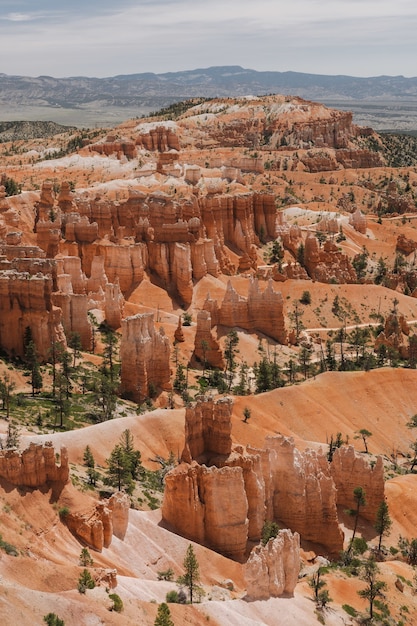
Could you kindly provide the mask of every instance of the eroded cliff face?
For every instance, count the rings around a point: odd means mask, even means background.
[[[384,325],[384,330],[380,332],[375,341],[374,350],[377,351],[382,345],[388,350],[392,350],[399,353],[402,358],[407,359],[410,357],[410,343],[409,341],[410,329],[404,315],[400,314],[396,311],[393,311],[386,317]]]
[[[62,310],[58,307],[54,306],[52,294],[53,282],[51,275],[44,275],[40,273],[33,275],[26,271],[20,272],[14,269],[0,271],[0,345],[10,355],[23,357],[24,353],[24,337],[26,328],[30,328],[40,358],[46,360],[52,341],[66,343],[62,321]]]
[[[266,438],[265,446],[269,453],[271,490],[273,517],[299,533],[301,538],[325,545],[329,555],[333,556],[338,555],[343,548],[343,534],[338,524],[336,487],[331,475],[327,460],[323,453],[310,450],[301,453],[295,446],[293,439],[282,436]]]
[[[232,401],[224,397],[221,401],[201,399],[195,407],[187,408],[186,417],[185,445],[181,464],[167,475],[162,510],[163,517],[178,533],[240,559],[244,556],[248,540],[259,541],[265,520],[275,520],[300,534],[301,538],[321,545],[326,555],[337,556],[343,548],[343,534],[338,524],[336,490],[326,457],[320,452],[296,450],[293,439],[280,436],[267,438],[263,450],[231,444],[231,423]],[[233,508],[226,504],[228,498],[232,498]],[[215,511],[216,501],[219,511]]]
[[[357,276],[348,256],[340,252],[336,244],[330,241],[326,241],[321,249],[317,239],[313,234],[309,234],[305,241],[305,267],[311,279],[326,283],[332,282],[343,283],[353,283],[357,282]]]
[[[45,445],[30,443],[29,447],[21,452],[14,450],[4,450],[0,451],[0,476],[6,480],[11,484],[16,486],[41,487],[51,482],[56,482],[64,484],[68,481],[69,475],[68,453],[65,447],[62,447],[60,453],[60,465],[56,463],[55,451],[51,443],[46,443]]]
[[[248,297],[240,296],[229,281],[223,301],[220,307],[208,296],[204,304],[204,310],[209,311],[213,324],[219,324],[230,328],[239,327],[245,329],[250,332],[259,331],[271,337],[280,343],[287,344],[288,340],[287,331],[285,327],[284,308],[283,298],[280,292],[274,290],[272,280],[268,281],[266,288],[262,292],[258,279],[251,278],[249,284]]]
[[[125,318],[122,322],[122,336],[120,348],[121,370],[121,383],[122,393],[127,397],[138,402],[149,396],[150,386],[167,390],[171,389],[170,382],[171,371],[170,366],[170,350],[169,341],[161,328],[158,332],[154,326],[154,314],[138,314]]]
[[[341,505],[347,509],[356,509],[356,504],[353,496],[353,492],[356,487],[362,487],[365,493],[366,505],[360,509],[360,515],[372,523],[375,523],[377,511],[381,503],[384,499],[384,471],[382,458],[378,457],[374,466],[370,465],[368,459],[364,456],[355,452],[354,446],[343,446],[335,450],[332,461],[330,465],[330,472],[337,489],[337,504]]]
[[[259,600],[266,600],[272,597],[292,596],[297,583],[300,569],[300,538],[298,533],[291,533],[289,529],[280,530],[276,538],[270,539],[265,546],[259,545],[254,547],[245,565],[245,576],[247,587],[247,598],[252,601]]]
[[[202,310],[197,313],[197,323],[194,344],[194,356],[202,363],[204,368],[209,366],[223,370],[225,367],[225,363],[222,351],[219,343],[213,335],[212,330],[212,323],[210,314],[207,310]]]
[[[80,540],[89,547],[100,552],[111,545],[113,535],[123,540],[127,529],[129,519],[130,497],[125,493],[117,492],[108,499],[96,503],[92,509],[84,513],[73,513],[69,512],[65,517],[65,522],[71,532]]]

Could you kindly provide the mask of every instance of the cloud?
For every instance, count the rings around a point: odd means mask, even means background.
[[[2,19],[14,22],[30,21],[34,19],[30,14],[18,13],[10,13],[6,15],[2,18]]]
[[[117,74],[153,71],[158,73],[214,65],[236,64],[260,70],[290,70],[320,73],[346,73],[356,75],[373,75],[397,68],[394,73],[413,74],[416,51],[417,4],[412,0],[357,0],[291,0],[210,0],[134,0],[73,0],[58,9],[52,0],[38,0],[35,12],[31,0],[15,2],[0,0],[0,11],[4,16],[2,36],[0,40],[0,57],[8,62],[2,64],[2,72],[32,74],[107,76]]]

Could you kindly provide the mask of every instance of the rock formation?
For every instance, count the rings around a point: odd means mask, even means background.
[[[137,315],[125,318],[122,322],[122,336],[120,349],[121,369],[121,383],[122,393],[127,397],[137,402],[141,402],[145,398],[149,396],[150,387],[170,390],[170,351],[169,340],[165,335],[162,328],[158,331],[154,327],[154,314],[137,314]]]
[[[130,505],[130,499],[127,494],[120,492],[116,492],[107,500],[101,501],[95,504],[92,510],[85,513],[68,513],[64,520],[70,531],[80,540],[91,548],[100,552],[105,548],[109,547],[111,543],[113,535],[123,540],[127,530]]]
[[[272,280],[269,280],[266,289],[262,292],[257,278],[251,278],[247,298],[240,296],[229,281],[221,307],[217,308],[217,303],[212,301],[208,296],[204,304],[204,309],[210,312],[213,324],[220,324],[230,328],[240,327],[250,332],[259,331],[269,336],[282,344],[286,344],[288,340],[283,309],[283,299],[281,293],[274,290]]]
[[[382,346],[389,350],[392,350],[399,353],[401,357],[406,359],[409,358],[409,350],[408,337],[410,330],[404,315],[400,314],[394,309],[385,319],[384,329],[375,340],[374,349],[376,352]]]
[[[326,283],[332,282],[341,283],[353,283],[357,282],[357,278],[356,273],[348,257],[340,252],[336,244],[330,241],[326,241],[321,249],[317,238],[310,232],[305,241],[304,264],[309,276],[314,280]]]
[[[407,256],[413,252],[417,249],[417,242],[407,237],[403,234],[399,234],[397,237],[396,248],[397,251],[406,256]]]
[[[349,222],[353,227],[354,229],[362,234],[366,234],[367,226],[367,220],[365,215],[361,212],[359,208],[349,217]]]
[[[259,600],[266,600],[272,597],[292,596],[297,583],[300,569],[300,538],[298,533],[292,533],[288,529],[280,530],[276,538],[270,539],[265,546],[259,545],[252,550],[245,567],[245,576],[247,588],[247,598],[252,601]]]
[[[89,547],[100,552],[105,548],[110,546],[113,533],[112,517],[110,510],[104,502],[100,502],[95,505],[93,510],[87,513],[68,513],[65,517],[65,522],[71,532],[80,540]]]
[[[232,400],[228,397],[217,399],[216,402],[211,399],[204,399],[198,402],[192,407],[187,407],[185,421],[185,447],[181,457],[182,461],[189,463],[193,460],[206,460],[207,455],[213,456],[222,455],[226,457],[230,454],[232,448],[231,429]]]
[[[120,492],[116,492],[108,499],[108,507],[112,513],[113,535],[122,540],[124,539],[127,529],[129,520],[130,498],[127,493]]]
[[[222,351],[218,342],[214,337],[211,330],[212,326],[211,317],[209,312],[205,310],[202,310],[197,312],[197,324],[194,345],[194,356],[202,363],[204,367],[209,366],[223,370],[225,366],[225,364]]]
[[[61,447],[60,458],[60,465],[56,464],[55,450],[50,442],[44,445],[31,443],[28,448],[21,452],[14,450],[0,450],[0,477],[6,480],[11,484],[16,486],[41,487],[51,482],[58,482],[64,484],[68,481],[69,473],[68,455],[65,447]]]
[[[162,511],[163,517],[178,533],[239,559],[243,558],[248,540],[259,541],[264,521],[273,519],[299,533],[302,539],[323,545],[327,555],[337,556],[343,547],[343,534],[339,528],[336,505],[336,489],[325,455],[309,450],[303,453],[297,450],[292,439],[280,436],[267,438],[264,450],[231,444],[231,399],[224,398],[218,401],[203,399],[186,411],[185,447],[182,456],[182,463],[167,474]],[[233,498],[233,508],[226,504],[228,498]]]
[[[356,453],[353,446],[342,446],[334,451],[333,458],[330,467],[330,472],[337,489],[337,504],[342,506],[347,509],[355,509],[356,505],[353,495],[353,492],[356,487],[362,487],[365,492],[366,500],[366,505],[360,509],[360,515],[372,523],[375,523],[377,510],[384,499],[384,472],[382,458],[378,457],[375,465],[371,466],[367,458],[360,454]]]
[[[30,328],[40,358],[46,360],[50,346],[53,341],[66,343],[62,322],[62,312],[59,307],[54,306],[52,296],[53,281],[50,275],[37,274],[33,275],[28,272],[19,272],[15,270],[0,271],[0,345],[8,354],[16,356],[24,356],[24,350],[23,340],[26,328]]]

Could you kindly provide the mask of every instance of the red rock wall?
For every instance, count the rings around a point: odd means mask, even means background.
[[[330,468],[331,474],[337,489],[337,503],[348,509],[356,509],[356,504],[353,496],[353,492],[356,487],[363,487],[366,497],[366,505],[360,509],[360,515],[372,523],[375,523],[377,510],[384,499],[384,475],[382,458],[378,457],[375,466],[371,466],[366,456],[356,453],[353,446],[343,446],[335,450]]]
[[[279,531],[278,535],[275,539],[271,539],[265,546],[259,545],[254,547],[245,566],[245,576],[247,588],[247,598],[252,601],[259,600],[266,600],[272,597],[292,596],[297,583],[300,569],[300,538],[298,533],[292,533],[287,529]]]
[[[151,384],[158,388],[169,390],[171,373],[170,366],[170,348],[169,341],[162,331],[156,331],[154,325],[153,314],[139,314],[134,316],[125,318],[122,322],[122,336],[120,349],[121,369],[121,388],[124,395],[137,402],[141,401],[149,395],[149,385]]]
[[[30,443],[29,447],[21,452],[14,450],[6,450],[0,451],[0,476],[13,485],[18,486],[41,487],[45,485],[49,482],[59,482],[64,484],[68,481],[69,475],[68,455],[65,447],[61,447],[60,460],[60,465],[56,465],[55,451],[52,445],[45,444],[45,445]]]

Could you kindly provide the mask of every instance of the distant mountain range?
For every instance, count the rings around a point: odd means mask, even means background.
[[[362,78],[339,75],[331,76],[292,72],[262,72],[235,66],[223,66],[160,74],[146,73],[100,78],[79,77],[55,78],[47,76],[31,77],[0,74],[0,120],[18,119],[20,110],[24,116],[20,119],[36,119],[27,117],[28,111],[48,111],[53,121],[71,123],[89,113],[98,124],[106,115],[111,123],[132,116],[150,112],[177,101],[197,96],[214,97],[222,96],[259,95],[274,93],[298,95],[306,99],[330,103],[341,103],[343,108],[349,108],[349,103],[362,102],[378,104],[387,102],[401,104],[410,101],[416,103],[417,115],[417,77],[389,76]],[[63,110],[73,112],[71,116],[64,117]],[[40,119],[47,119],[42,114]]]

